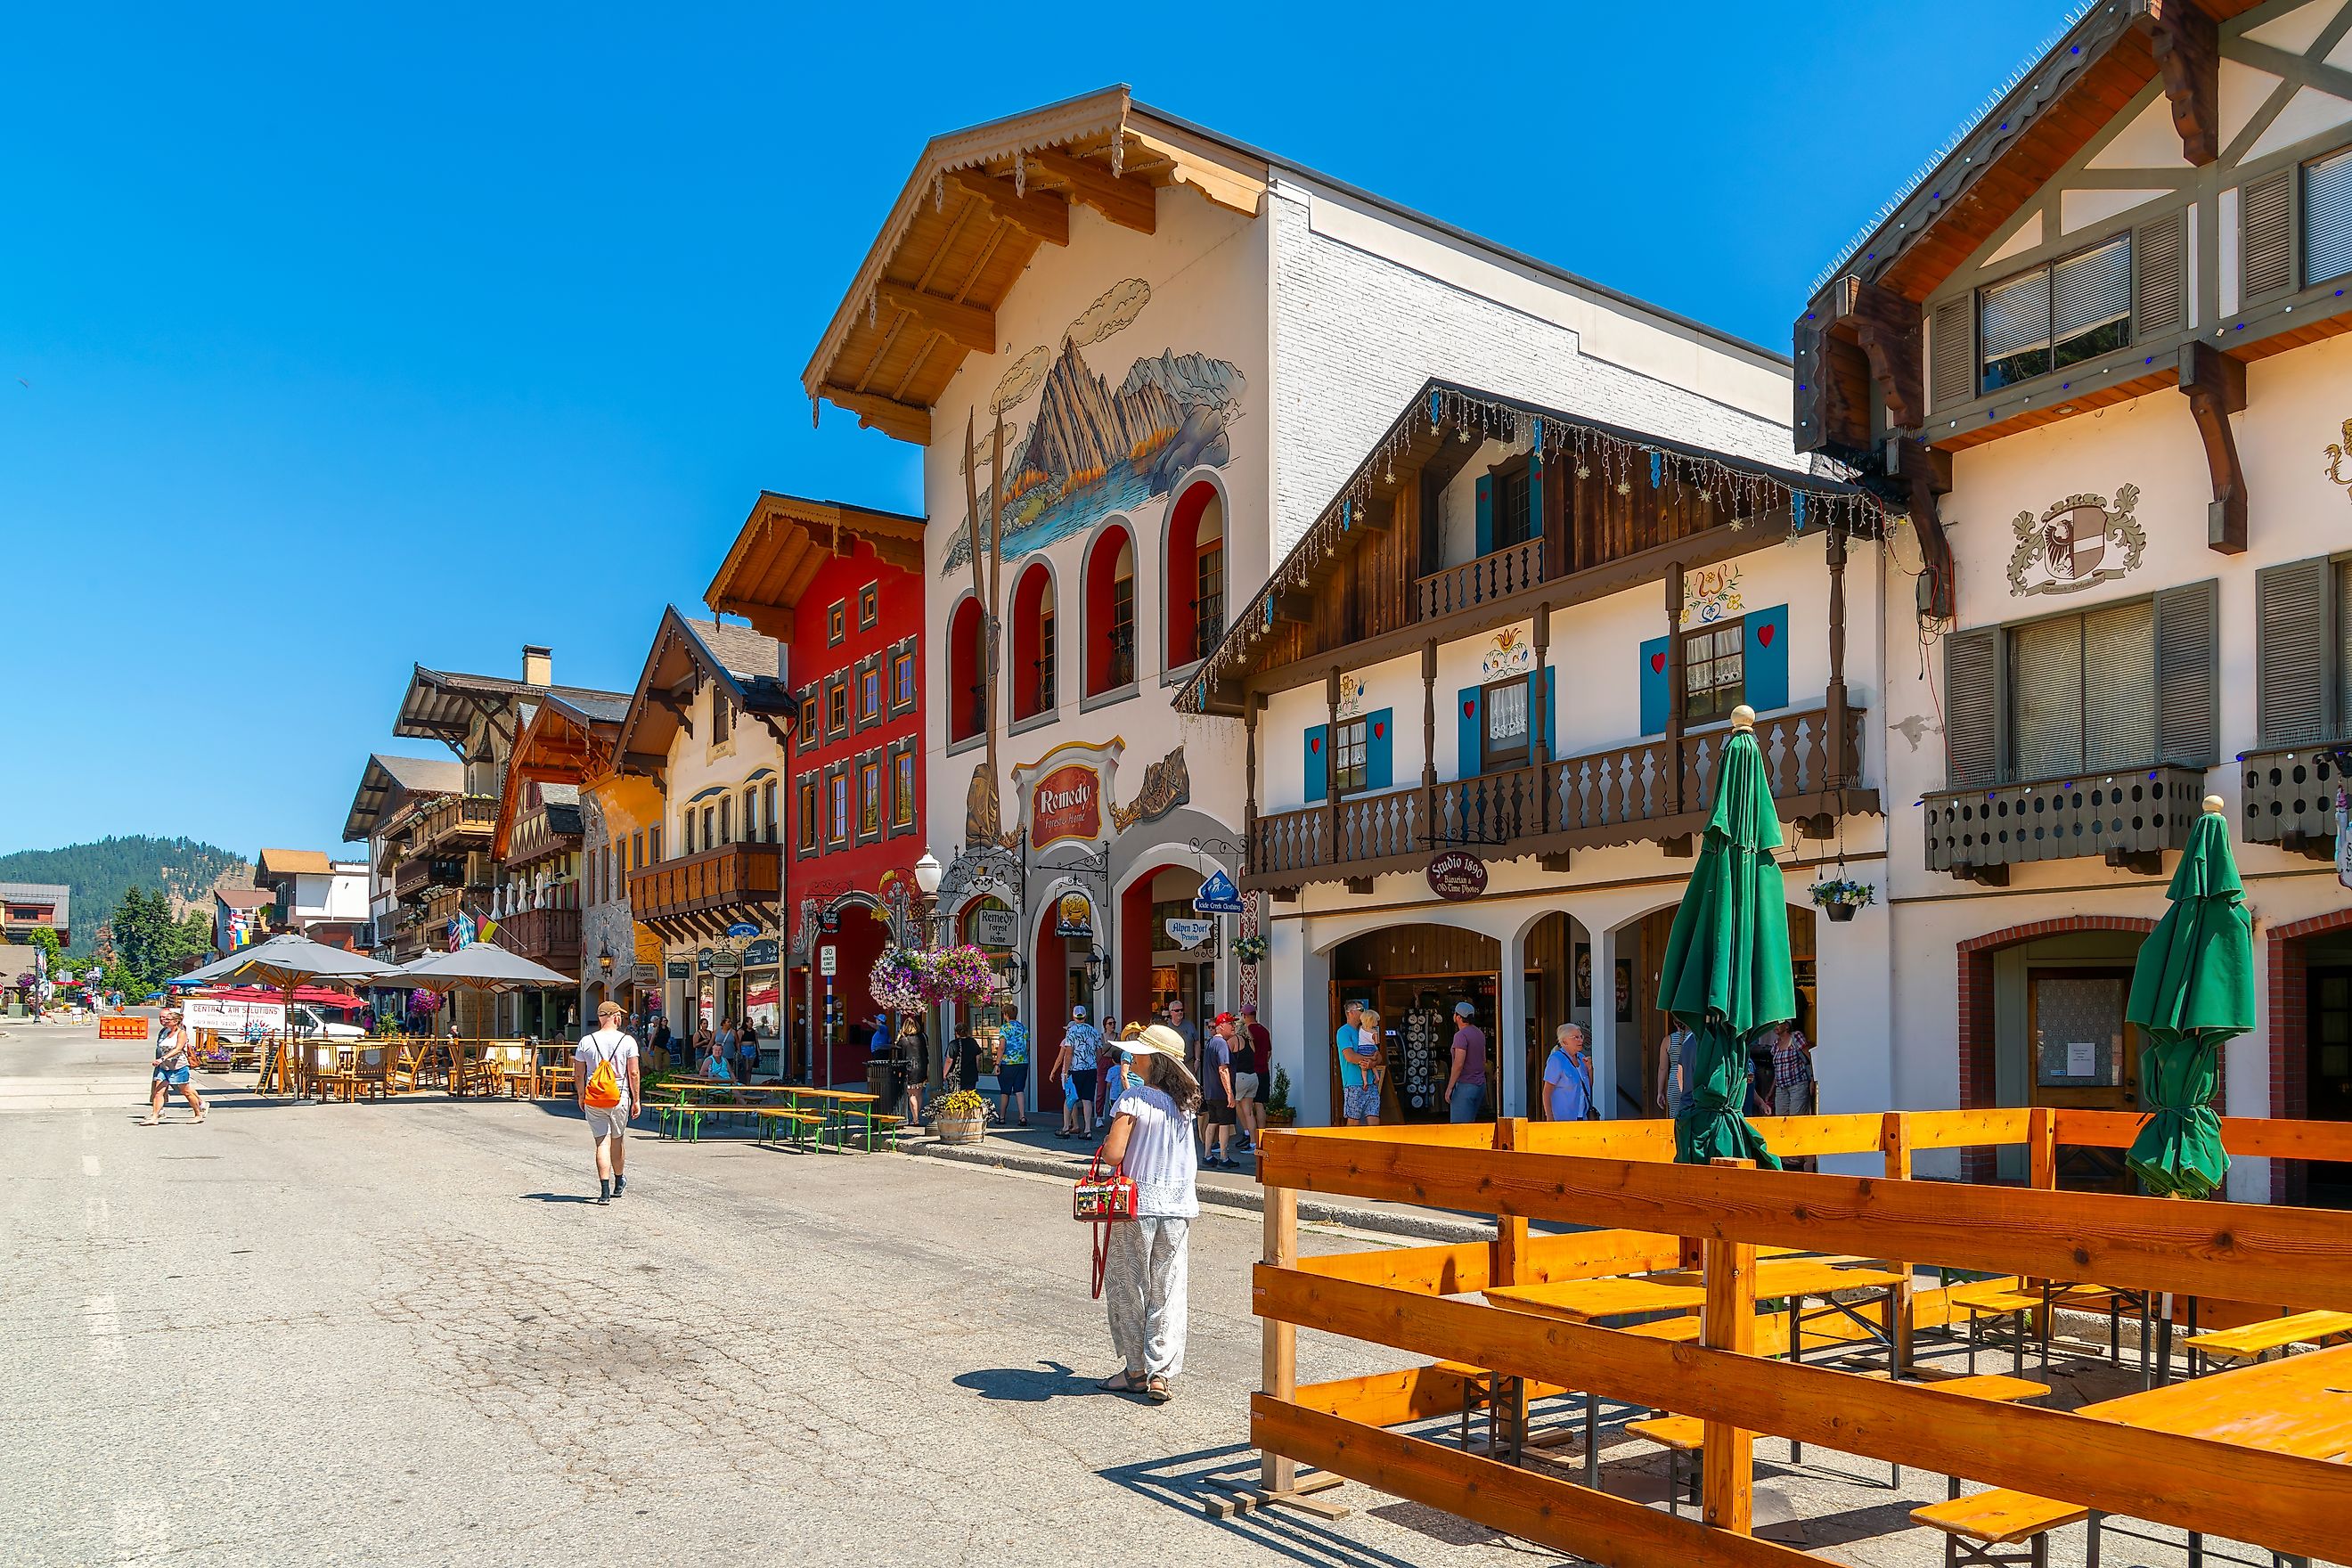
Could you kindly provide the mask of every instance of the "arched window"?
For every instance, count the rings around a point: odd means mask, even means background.
[[[1215,487],[1204,481],[1191,486],[1171,507],[1166,535],[1168,613],[1166,663],[1171,669],[1205,658],[1215,647],[1224,631],[1224,552],[1223,501]]]
[[[985,716],[985,686],[982,672],[982,614],[978,597],[968,595],[961,600],[951,614],[949,628],[948,731],[950,742],[959,742],[981,734]]]
[[[1055,600],[1051,572],[1042,562],[1032,563],[1021,575],[1013,595],[1010,631],[1012,639],[1012,719],[1017,721],[1053,710],[1058,704]]]
[[[1123,527],[1112,527],[1097,540],[1087,562],[1086,606],[1086,696],[1092,697],[1133,684],[1137,676],[1135,553],[1131,534]]]

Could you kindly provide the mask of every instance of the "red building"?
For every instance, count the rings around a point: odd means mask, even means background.
[[[866,976],[894,929],[901,929],[916,899],[910,871],[925,851],[921,697],[922,518],[763,492],[705,596],[714,612],[740,616],[789,648],[786,666],[796,700],[786,769],[783,923],[788,934],[781,1013],[799,1066],[812,1018],[822,1047],[817,1081],[838,1082],[861,1077],[873,1005]]]

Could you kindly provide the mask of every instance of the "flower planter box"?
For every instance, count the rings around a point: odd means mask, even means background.
[[[940,1142],[951,1145],[973,1144],[982,1142],[985,1134],[985,1115],[959,1118],[939,1117],[934,1124]]]

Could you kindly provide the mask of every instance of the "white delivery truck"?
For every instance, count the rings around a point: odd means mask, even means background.
[[[210,1030],[222,1042],[275,1037],[285,1032],[286,1006],[281,1003],[192,996],[182,1004],[184,1023],[191,1030]],[[295,1034],[299,1037],[335,1040],[364,1039],[366,1032],[351,1024],[326,1019],[307,1005],[298,1004],[293,1007]]]

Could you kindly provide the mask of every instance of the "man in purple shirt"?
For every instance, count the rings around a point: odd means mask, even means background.
[[[1487,1043],[1486,1035],[1473,1021],[1475,1010],[1471,1001],[1462,1000],[1454,1008],[1458,1026],[1452,1040],[1452,1065],[1445,1091],[1452,1122],[1477,1122],[1486,1119],[1486,1101],[1487,1067]]]

